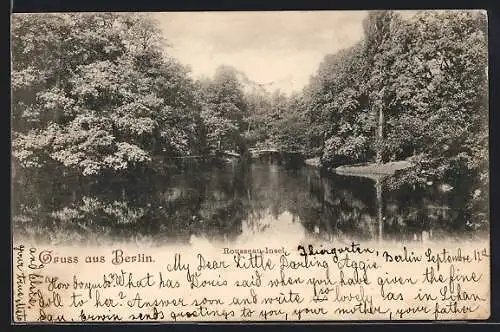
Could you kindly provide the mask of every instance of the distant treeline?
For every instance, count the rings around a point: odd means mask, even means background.
[[[453,182],[464,176],[475,179],[477,186],[488,183],[487,17],[480,11],[427,11],[405,16],[391,11],[371,11],[363,22],[364,37],[350,48],[326,56],[303,91],[289,96],[279,92],[271,93],[248,85],[235,68],[221,65],[213,78],[192,80],[187,69],[168,55],[168,46],[156,22],[148,14],[102,13],[16,15],[12,18],[12,141],[15,166],[27,169],[49,169],[55,174],[70,173],[82,176],[133,174],[139,170],[165,170],[165,164],[176,164],[186,156],[213,156],[226,149],[244,153],[250,147],[269,147],[304,152],[305,157],[320,157],[324,167],[361,162],[384,162],[411,158],[413,166],[392,180],[396,184],[423,184],[435,181]]]

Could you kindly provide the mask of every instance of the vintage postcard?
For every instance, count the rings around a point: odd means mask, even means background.
[[[61,13],[11,14],[12,91],[12,322],[16,324],[51,323],[123,323],[276,321],[481,320],[490,317],[488,34],[487,13],[479,10],[430,10],[422,11],[293,11],[249,12]]]

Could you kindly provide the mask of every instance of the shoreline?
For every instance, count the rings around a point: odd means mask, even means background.
[[[394,175],[397,171],[412,167],[412,162],[405,160],[397,161],[379,164],[372,162],[361,163],[348,165],[342,165],[335,168],[326,168],[327,171],[340,175],[365,177],[377,180],[385,177]],[[304,160],[305,165],[319,169],[323,167],[320,162],[320,158],[317,157]]]

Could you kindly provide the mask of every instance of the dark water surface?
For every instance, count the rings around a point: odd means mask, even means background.
[[[193,168],[169,177],[133,178],[123,182],[87,183],[81,179],[26,177],[14,184],[13,203],[14,234],[57,242],[98,241],[102,237],[124,240],[150,241],[157,243],[187,242],[194,237],[227,242],[244,238],[250,239],[254,236],[276,236],[284,238],[302,235],[329,240],[339,237],[409,241],[445,238],[452,236],[473,236],[465,209],[469,196],[455,189],[444,192],[436,186],[418,190],[410,188],[389,190],[379,182],[365,178],[325,174],[306,166],[289,170],[277,165],[253,163],[249,164],[231,164],[207,169]]]

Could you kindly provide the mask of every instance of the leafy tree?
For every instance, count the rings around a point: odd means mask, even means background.
[[[103,13],[84,13],[80,14],[47,14],[17,15],[13,17],[12,32],[13,66],[12,74],[13,116],[13,155],[21,166],[55,169],[62,167],[83,175],[96,175],[106,171],[130,170],[141,165],[149,166],[152,158],[166,151],[181,154],[190,154],[195,146],[193,139],[197,137],[196,105],[191,83],[187,77],[185,69],[172,59],[164,57],[161,50],[162,38],[154,22],[147,15]]]
[[[308,117],[311,123],[310,130],[312,145],[318,147],[324,166],[331,166],[364,160],[370,156],[370,145],[373,134],[373,116],[367,108],[367,98],[364,77],[366,68],[362,51],[363,44],[359,43],[348,49],[343,50],[333,55],[327,55],[321,63],[317,73],[312,79],[310,84],[306,89],[306,97],[308,101]]]
[[[207,145],[211,151],[236,150],[242,152],[245,148],[242,135],[245,129],[243,120],[246,115],[247,108],[241,84],[237,76],[237,72],[234,68],[227,66],[220,66],[216,71],[213,80],[204,80],[199,82],[201,89],[201,100],[203,109],[201,114],[206,130]]]
[[[301,95],[297,94],[293,94],[287,97],[278,92],[273,95],[271,110],[269,117],[269,123],[270,123],[268,144],[283,151],[294,152],[304,152],[307,139],[306,135],[307,121],[305,110],[305,102]]]
[[[367,75],[366,89],[369,99],[369,108],[376,114],[377,120],[376,139],[375,143],[376,157],[376,162],[380,163],[388,160],[387,151],[391,147],[387,145],[386,135],[387,130],[386,126],[387,118],[392,112],[394,93],[394,85],[393,81],[397,78],[398,74],[394,69],[394,64],[400,55],[401,48],[401,44],[397,37],[398,29],[401,25],[401,19],[399,15],[392,11],[371,11],[363,22],[364,32],[365,33],[363,51],[366,65]]]
[[[406,156],[415,155],[415,168],[406,172],[404,181],[423,183],[440,179],[449,181],[471,175],[486,181],[488,153],[487,130],[488,107],[487,98],[487,27],[484,15],[478,12],[452,11],[443,12],[421,12],[407,23],[408,45],[405,55],[398,66],[399,77],[395,82],[395,103],[399,109],[404,110],[398,113],[394,127],[393,137],[403,137],[408,136],[412,138],[411,151],[406,151]]]
[[[247,128],[244,134],[245,140],[249,146],[255,146],[264,142],[269,139],[272,125],[268,118],[271,111],[271,101],[270,94],[265,90],[253,90],[246,93],[245,98],[247,106],[247,115],[244,120]]]

